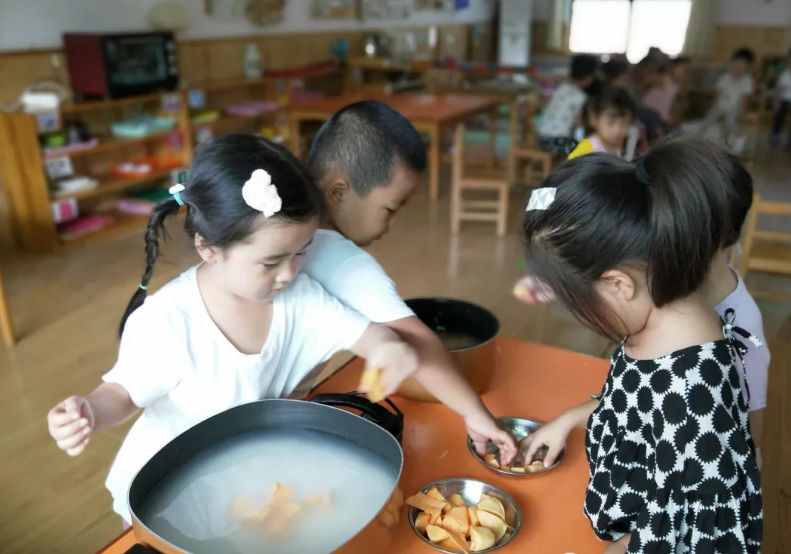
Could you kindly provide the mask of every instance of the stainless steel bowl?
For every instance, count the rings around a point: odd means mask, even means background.
[[[451,478],[434,482],[422,488],[421,492],[426,493],[434,487],[447,499],[454,494],[460,494],[467,505],[471,507],[475,506],[480,502],[482,495],[487,495],[498,499],[503,505],[505,513],[505,522],[509,527],[509,536],[504,537],[500,543],[489,549],[479,552],[484,553],[493,552],[507,545],[519,531],[521,527],[522,515],[521,511],[515,500],[501,489],[478,480],[465,478]],[[408,519],[411,528],[424,542],[440,552],[454,554],[456,552],[442,548],[428,540],[415,526],[415,521],[420,510],[414,507],[408,507]]]
[[[512,435],[519,442],[542,426],[544,424],[527,419],[506,417],[502,418],[498,418],[504,429]],[[474,458],[489,469],[501,475],[522,477],[541,474],[551,470],[558,466],[563,459],[565,454],[565,449],[561,452],[552,466],[537,471],[531,472],[519,473],[496,468],[488,464],[476,453],[472,440],[468,438],[468,449]],[[499,450],[494,443],[490,442],[487,445],[487,453],[499,454]]]

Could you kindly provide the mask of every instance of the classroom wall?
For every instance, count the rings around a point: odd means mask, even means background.
[[[0,51],[39,48],[58,48],[61,44],[61,34],[65,31],[111,32],[147,29],[146,17],[149,9],[159,0],[0,0]],[[380,19],[361,21],[355,19],[337,20],[316,20],[309,17],[310,0],[291,0],[286,3],[284,19],[280,24],[263,28],[244,21],[219,21],[207,15],[204,10],[204,0],[175,0],[187,9],[190,20],[190,26],[179,35],[179,39],[193,39],[227,37],[243,35],[301,33],[370,29],[384,27],[483,22],[490,20],[494,9],[494,0],[469,0],[469,8],[455,11],[413,11],[410,18],[386,20]]]

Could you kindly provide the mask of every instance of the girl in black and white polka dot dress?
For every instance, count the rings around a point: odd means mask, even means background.
[[[719,320],[700,290],[712,260],[723,242],[731,214],[729,200],[737,180],[750,178],[738,160],[714,146],[691,138],[664,143],[633,164],[602,154],[587,155],[562,166],[533,193],[523,222],[529,272],[585,324],[619,344],[602,391],[591,400],[561,414],[524,441],[527,463],[541,446],[549,447],[544,462],[551,465],[574,427],[585,428],[590,477],[583,508],[598,538],[611,542],[605,553],[710,554],[760,553],[762,530],[762,506],[759,473],[738,372],[744,369],[735,363],[753,337],[733,325],[735,313],[726,313],[726,321]]]

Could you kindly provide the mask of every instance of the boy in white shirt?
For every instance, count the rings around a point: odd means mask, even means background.
[[[773,120],[772,139],[772,145],[776,146],[780,143],[781,136],[791,105],[791,50],[789,50],[786,66],[784,70],[779,77],[776,88],[778,96],[776,110]],[[791,148],[791,135],[789,135],[788,147]]]
[[[730,71],[721,77],[716,86],[715,104],[698,130],[698,135],[702,136],[715,124],[722,120],[726,123],[729,134],[728,138],[731,142],[741,136],[741,124],[746,113],[748,99],[754,92],[753,78],[749,72],[754,61],[754,53],[748,48],[739,48],[732,54]]]
[[[391,218],[416,191],[426,166],[425,148],[417,131],[402,115],[381,102],[363,101],[343,108],[322,126],[313,143],[309,166],[325,196],[328,212],[303,260],[303,270],[322,285],[329,293],[373,322],[385,324],[418,352],[419,367],[415,377],[433,395],[464,418],[468,432],[480,450],[489,439],[497,444],[507,460],[517,452],[513,437],[501,429],[475,392],[461,375],[439,337],[418,319],[397,293],[395,285],[375,259],[359,247],[369,245],[387,232]]]

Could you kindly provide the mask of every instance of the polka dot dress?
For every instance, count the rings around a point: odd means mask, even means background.
[[[681,350],[656,360],[633,360],[625,354],[623,346],[614,354],[599,406],[589,419],[586,440],[590,474],[584,509],[597,536],[602,540],[613,541],[632,533],[627,552],[651,554],[722,554],[759,553],[762,534],[762,506],[759,477],[746,409],[732,352],[740,346],[733,338],[730,326],[726,326],[727,339]]]

